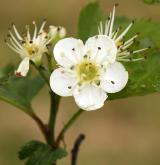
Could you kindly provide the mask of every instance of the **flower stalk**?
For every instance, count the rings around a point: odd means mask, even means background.
[[[63,140],[64,136],[66,132],[73,124],[79,117],[79,116],[85,111],[81,109],[75,113],[69,120],[65,125],[59,134],[56,140],[55,147],[58,148],[60,144],[61,140]]]
[[[58,110],[60,99],[60,97],[52,92],[51,90],[50,92],[50,99],[51,101],[50,114],[48,126],[49,131],[49,135],[48,140],[49,144],[53,146],[55,142],[55,131],[56,121]]]

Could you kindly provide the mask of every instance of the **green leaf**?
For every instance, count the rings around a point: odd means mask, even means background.
[[[78,37],[82,39],[84,41],[86,41],[87,38],[96,34],[97,34],[98,30],[97,27],[99,24],[99,19],[100,21],[102,17],[102,13],[99,6],[98,2],[93,2],[95,3],[91,3],[88,5],[83,9],[82,10],[80,14],[78,26]]]
[[[67,152],[63,149],[62,148],[54,149],[50,146],[41,142],[37,141],[32,141],[23,146],[19,153],[19,159],[22,160],[26,160],[26,165],[51,165],[59,159],[63,158],[63,157],[67,156]]]
[[[31,102],[33,98],[39,91],[43,86],[44,84],[44,82],[41,77],[38,76],[34,77],[28,76],[19,78],[14,75],[14,68],[10,66],[8,66],[6,67],[1,69],[0,72],[0,100],[3,100],[21,109],[25,112],[29,114],[33,113],[32,112]]]
[[[129,81],[126,87],[121,92],[109,95],[109,100],[128,97],[133,96],[137,96],[144,95],[156,92],[160,92],[160,29],[160,23],[144,19],[139,19],[135,21],[135,24],[131,29],[125,39],[127,39],[135,34],[135,33],[140,32],[139,43],[140,44],[134,44],[134,46],[130,48],[132,49],[130,50],[138,49],[150,46],[152,47],[152,49],[144,52],[143,54],[148,57],[146,60],[137,62],[133,62],[123,63],[128,71],[129,73]],[[99,5],[96,3],[92,3],[85,7],[80,14],[79,27],[79,35],[80,39],[85,40],[91,36],[91,34],[95,35],[99,33],[97,33],[97,28],[98,22],[100,22],[103,17],[103,15],[100,16],[100,9]],[[118,27],[123,27],[125,28],[131,21],[124,17],[117,17],[115,21],[115,29]],[[92,23],[89,19],[93,17],[99,18],[99,21],[97,18],[97,25]],[[94,11],[99,11],[99,12],[94,13]],[[137,55],[141,57],[142,54]],[[91,6],[95,6],[92,9]],[[88,19],[88,24],[86,23],[87,21]]]
[[[160,0],[140,0],[143,1],[145,3],[150,5],[160,3]]]

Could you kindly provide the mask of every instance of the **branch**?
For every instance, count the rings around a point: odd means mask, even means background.
[[[80,147],[80,146],[82,142],[85,138],[85,135],[84,134],[80,134],[76,140],[74,144],[73,148],[71,152],[71,165],[77,165],[77,160]]]
[[[47,133],[48,135],[48,130],[44,123],[42,121],[36,114],[32,114],[31,116],[37,124],[40,129],[42,132],[44,136],[46,141],[48,141],[48,137]]]
[[[59,147],[61,139],[62,140],[64,136],[64,135],[66,132],[76,120],[84,111],[80,109],[80,110],[75,113],[65,125],[59,134],[56,141],[55,146],[55,147]]]

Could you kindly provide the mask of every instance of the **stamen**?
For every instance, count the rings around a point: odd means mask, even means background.
[[[13,22],[12,25],[14,31],[16,35],[19,40],[23,40],[21,36],[17,30]]]
[[[142,52],[151,48],[152,47],[147,47],[149,48],[145,48],[137,50],[132,52],[132,54],[134,54]]]
[[[122,28],[123,27],[119,27],[115,32],[115,34],[113,31],[113,34],[112,39],[115,40],[119,32]]]
[[[114,5],[112,14],[111,19],[110,27],[109,32],[108,36],[109,34],[109,37],[111,37],[113,29],[113,27],[115,16],[115,7],[117,6]]]
[[[19,43],[10,30],[9,29],[9,33],[8,37],[11,37],[13,40],[17,45],[18,46],[23,49],[22,45]]]
[[[133,20],[132,23],[131,22],[128,26],[122,33],[115,41],[116,43],[120,41],[127,33],[132,26],[133,26],[134,22]]]
[[[34,41],[36,39],[37,33],[37,26],[35,21],[33,21],[33,23],[34,27],[35,27],[33,36],[32,40]]]
[[[118,61],[125,62],[130,62],[130,61],[134,62],[144,60],[144,58],[138,58],[136,59],[118,59]]]
[[[108,36],[109,34],[110,25],[111,19],[111,12],[108,18],[108,21],[106,21],[105,28],[105,33],[104,34]]]
[[[98,33],[101,35],[103,35],[103,25],[101,20],[99,27],[98,28]]]
[[[9,38],[10,41],[13,47],[19,51],[22,49],[16,45],[13,41],[12,38]]]
[[[39,34],[43,32],[44,27],[46,23],[46,19],[44,19],[40,28],[39,33],[38,31]]]
[[[136,35],[129,39],[130,40],[125,41],[124,45],[126,45],[136,39],[139,35],[139,33],[136,34]]]
[[[131,46],[134,42],[133,40],[132,42],[131,42],[126,45],[124,44],[120,46],[120,51],[122,51],[126,49]]]
[[[11,49],[19,54],[20,52],[12,46],[6,41],[6,45],[7,44],[10,49],[11,47]]]
[[[26,25],[27,35],[27,39],[30,40],[31,40],[30,32],[29,27],[29,25]]]

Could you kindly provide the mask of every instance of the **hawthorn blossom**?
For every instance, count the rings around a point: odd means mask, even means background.
[[[139,35],[139,33],[138,33],[129,39],[125,41],[124,42],[124,38],[125,36],[133,25],[134,23],[134,21],[131,22],[122,32],[123,33],[120,33],[122,29],[121,27],[120,27],[115,30],[113,30],[115,17],[115,11],[117,4],[115,4],[113,10],[113,11],[109,16],[105,23],[105,27],[101,21],[99,27],[98,26],[98,31],[99,35],[106,35],[106,36],[114,41],[117,47],[117,55],[116,60],[119,61],[123,62],[130,61],[138,61],[146,59],[144,58],[146,57],[134,58],[133,59],[133,55],[136,54],[140,53],[150,48],[151,47],[144,48],[137,50],[132,50],[134,51],[129,50],[129,46],[130,47],[135,43],[136,39]]]
[[[50,26],[49,30],[47,33],[44,29],[46,22],[44,20],[39,30],[38,29],[35,21],[33,21],[34,29],[33,36],[31,36],[30,32],[29,25],[26,26],[26,32],[24,36],[20,35],[20,34],[17,30],[14,24],[12,24],[12,29],[9,29],[8,40],[9,41],[5,40],[8,46],[14,51],[19,54],[22,60],[16,72],[14,73],[18,76],[26,76],[29,70],[29,64],[31,60],[35,65],[39,66],[41,64],[41,60],[44,53],[48,51],[47,49],[47,45],[56,37],[58,36],[61,38],[63,38],[65,34],[64,29],[65,28],[60,27]]]
[[[66,38],[59,41],[55,46],[53,51],[55,59],[59,66],[60,67],[52,72],[50,79],[50,85],[52,90],[57,94],[64,97],[69,96],[73,96],[77,105],[82,109],[89,111],[94,110],[101,108],[104,104],[104,102],[108,97],[107,93],[113,93],[121,91],[126,85],[128,80],[128,73],[124,67],[121,63],[116,61],[116,56],[118,52],[117,46],[113,40],[108,37],[104,35],[98,35],[88,39],[84,45],[82,41],[78,39],[72,38]]]

